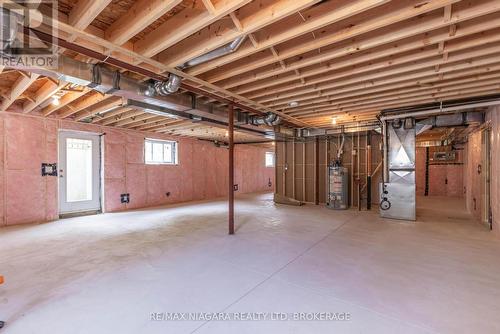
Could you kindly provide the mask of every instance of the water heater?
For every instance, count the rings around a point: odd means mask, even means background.
[[[326,203],[328,208],[340,210],[348,208],[348,170],[346,167],[336,166],[329,166],[327,170],[327,192]]]

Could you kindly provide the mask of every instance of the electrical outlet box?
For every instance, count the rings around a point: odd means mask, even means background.
[[[234,184],[233,187],[233,189],[234,191],[238,191],[239,187],[238,189],[238,184]]]
[[[57,176],[57,164],[55,163],[49,164],[51,163],[42,163],[41,166],[41,175],[44,176]]]
[[[121,201],[121,203],[129,203],[130,201],[130,194],[128,193],[124,193],[126,194],[122,194],[120,195]]]

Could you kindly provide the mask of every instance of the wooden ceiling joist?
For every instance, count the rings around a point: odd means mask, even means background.
[[[319,54],[302,57],[294,61],[289,61],[286,70],[276,67],[271,70],[267,70],[259,72],[251,72],[241,76],[243,70],[245,72],[252,70],[252,65],[247,63],[244,66],[236,68],[235,71],[240,72],[237,76],[219,83],[226,89],[231,89],[239,94],[247,94],[254,90],[265,88],[265,86],[260,86],[260,80],[273,77],[293,70],[302,68],[333,60],[343,56],[352,56],[352,54],[384,45],[387,45],[386,49],[395,52],[399,50],[417,49],[425,46],[431,43],[437,43],[451,38],[448,33],[443,33],[433,39],[427,40],[427,35],[422,35],[429,33],[431,39],[433,35],[430,31],[436,30],[447,26],[443,22],[441,15],[437,15],[433,13],[433,15],[419,17],[412,21],[405,22],[396,29],[389,29],[380,35],[375,32],[365,39],[361,38],[360,41],[354,44],[350,41],[341,43],[339,47],[335,47],[330,50],[324,51]],[[477,7],[469,11],[458,11],[454,12],[454,20],[461,22],[500,11],[500,3],[495,0],[488,0],[490,4]],[[415,43],[401,47],[392,50],[393,45],[398,45],[404,39],[413,37],[414,36],[423,36]],[[229,70],[220,74],[216,79],[221,80],[228,75],[237,73]],[[259,63],[258,67],[269,65],[276,61],[274,58]],[[492,17],[492,21],[485,21],[489,24],[498,27],[498,17]],[[280,54],[280,58],[285,59],[289,57],[285,51]],[[470,29],[471,33],[478,32],[477,26]],[[375,52],[372,55],[375,59],[379,53]],[[481,24],[480,28],[479,32],[484,31]],[[247,83],[252,83],[249,85],[244,85]],[[454,38],[460,37],[455,35]]]
[[[129,10],[120,15],[109,14],[117,3],[110,0],[74,0],[67,10],[54,20],[61,36],[75,44],[159,74],[174,73],[184,78],[184,83],[205,91],[207,95],[198,96],[198,102],[223,108],[231,100],[260,112],[272,111],[299,127],[331,127],[331,116],[337,117],[337,125],[370,121],[383,109],[500,92],[500,0],[342,0],[332,1],[310,0],[140,0],[119,5]],[[121,105],[121,99],[89,91],[61,94],[59,107],[47,103],[47,99],[61,88],[59,83],[24,73],[20,75],[4,74],[2,78],[10,76],[12,89],[4,93],[0,109],[5,111],[18,99],[22,99],[24,112],[30,112],[41,106],[44,116],[90,121],[97,124],[210,139],[225,140],[225,130],[202,122],[197,123],[149,114],[142,110]],[[225,45],[242,36],[248,37],[236,51],[183,70],[178,65]],[[96,62],[88,56],[76,55],[80,60]],[[147,79],[144,74],[136,76],[139,81]],[[298,102],[298,106],[291,107],[290,101]],[[251,138],[240,132],[240,138]],[[187,94],[182,88],[178,94]]]
[[[435,44],[449,40],[447,30],[437,30],[428,34],[420,35],[386,45],[357,54],[351,55],[345,55],[332,61],[316,66],[308,67],[300,71],[300,77],[305,79],[307,84],[307,79],[312,76],[339,69],[349,66],[353,66],[369,62],[373,62],[385,57],[396,57],[400,54],[412,51],[419,54],[420,49]],[[446,43],[447,50],[455,48],[457,49],[470,47],[467,44],[471,42],[474,43],[482,42],[487,43],[498,40],[498,33],[500,30],[500,15],[497,13],[491,15],[492,20],[485,22],[479,19],[470,22],[466,22],[461,25],[460,34],[456,34],[456,40]],[[297,82],[297,77],[291,73],[286,75],[280,75],[276,77],[264,80],[260,80],[255,83],[244,85],[237,89],[241,93],[250,98],[260,102],[259,97],[280,92],[279,87],[300,87],[304,85]],[[288,86],[278,86],[289,82],[293,82]]]
[[[27,89],[39,78],[39,75],[33,73],[28,76],[23,75],[19,77],[12,87],[10,93],[6,96],[4,98],[0,104],[0,111],[6,111],[25,91]]]
[[[147,57],[151,57],[181,41],[216,21],[250,2],[250,0],[229,0],[220,2],[222,4],[215,8],[215,14],[209,12],[202,3],[195,3],[194,7],[188,7],[167,21],[148,35],[147,37],[139,41],[134,44],[134,50],[139,53]]]
[[[48,80],[38,91],[37,89],[36,95],[33,101],[26,101],[23,105],[22,113],[29,113],[56,93],[66,85],[66,83],[62,81],[58,83]]]
[[[330,107],[318,108],[313,111],[307,112],[295,112],[294,115],[300,118],[308,117],[317,115],[320,111],[334,111],[339,110],[348,112],[362,108],[371,108],[381,102],[385,103],[398,102],[403,102],[407,100],[418,99],[431,96],[434,97],[438,97],[442,93],[449,91],[460,90],[462,92],[467,89],[474,90],[484,90],[485,87],[494,89],[499,86],[500,74],[498,72],[488,80],[482,80],[476,83],[466,82],[468,83],[459,84],[452,82],[447,85],[440,85],[436,87],[427,88],[421,87],[414,88],[413,90],[408,90],[393,92],[384,96],[376,96],[368,97],[364,99],[360,99],[335,103],[335,108]]]
[[[223,21],[218,27],[208,27],[197,34],[183,40],[173,47],[161,52],[158,56],[160,62],[164,62],[167,66],[174,67],[182,64],[188,60],[192,59],[229,43],[239,37],[253,32],[312,5],[321,0],[277,0],[271,3],[262,0],[260,1],[255,1],[242,8],[235,14],[237,18],[241,23],[243,30],[232,29],[225,26]]]
[[[132,109],[130,109],[125,112],[118,114],[120,115],[116,115],[113,117],[107,118],[104,120],[99,122],[99,124],[104,125],[111,125],[116,124],[116,123],[129,118],[138,116],[144,114],[144,112],[140,110]]]
[[[97,16],[110,4],[111,0],[79,0],[76,4],[72,9],[68,16],[68,23],[75,28],[83,30],[88,27]],[[70,37],[70,41],[72,41],[77,37],[73,35]]]
[[[167,13],[173,8],[183,1],[181,0],[138,0],[134,4],[127,13],[114,22],[105,32],[105,36],[110,42],[122,45],[128,41],[133,37],[146,28],[152,23]]]
[[[389,78],[382,77],[379,81],[375,81],[378,85],[389,83],[401,82],[412,79],[416,80],[438,74],[446,74],[452,72],[456,72],[460,74],[460,71],[472,67],[482,67],[498,63],[497,59],[500,55],[500,53],[496,53],[489,57],[482,57],[475,60],[468,60],[462,61],[456,64],[447,64],[441,67],[437,73],[433,67],[428,68],[427,70],[408,72],[404,75],[400,75],[400,73],[395,73]],[[301,103],[300,108],[304,108],[306,106],[313,106],[318,103],[327,102],[334,98],[322,97],[321,98],[311,99],[307,102]],[[361,82],[361,90],[363,87],[370,88],[372,85],[367,86],[362,80]],[[353,79],[349,79],[343,82],[360,82],[357,80]],[[332,86],[337,86],[336,82],[329,85]],[[351,87],[344,90],[345,91],[349,91],[353,88]],[[342,85],[340,82],[339,84],[340,88]],[[341,91],[341,88],[336,91]],[[287,112],[291,110],[290,108]]]
[[[76,121],[79,121],[90,118],[97,114],[101,113],[105,113],[119,108],[124,105],[124,101],[122,98],[115,96],[107,96],[104,100],[89,107],[84,110],[77,113],[74,117]]]
[[[404,78],[400,74],[414,71],[418,68],[419,64],[423,70],[434,66],[434,72],[439,73],[445,73],[452,70],[454,66],[447,66],[442,72],[440,67],[448,64],[452,64],[456,62],[461,62],[468,59],[475,59],[479,57],[483,58],[490,55],[493,57],[500,52],[500,44],[497,44],[489,49],[489,53],[483,54],[474,50],[457,54],[457,56],[453,55],[448,61],[444,62],[441,57],[437,56],[431,57],[427,60],[415,63],[411,63],[407,66],[395,66],[393,70],[389,70],[382,72],[369,72],[364,76],[360,76],[359,79],[351,77],[357,75],[356,70],[355,73],[345,75],[341,74],[337,77],[327,81],[333,83],[336,87],[330,87],[326,84],[316,85],[314,92],[310,93],[302,94],[296,91],[293,100],[299,102],[317,98],[323,96],[333,96],[338,92],[337,88],[341,86],[345,83],[346,85],[358,82],[363,82],[366,76],[366,80],[374,80],[381,77],[398,74],[398,76]],[[281,99],[277,99],[268,103],[269,107],[280,109],[287,107],[290,99],[288,98]],[[435,66],[440,66],[437,72]],[[348,78],[344,82],[343,78]],[[320,96],[317,92],[321,92]]]
[[[307,19],[300,24],[290,27],[290,29],[285,29],[277,33],[269,33],[262,43],[254,42],[253,47],[248,45],[240,48],[237,52],[200,65],[188,70],[189,74],[198,75],[231,62],[238,60],[297,37],[314,31],[323,27],[350,17],[388,2],[388,0],[360,0],[354,1],[350,0],[346,0],[341,2],[325,2],[304,13]]]
[[[91,123],[101,123],[108,119],[115,118],[124,113],[133,110],[133,108],[125,106],[123,107],[114,109],[114,110],[104,113],[97,115],[91,121]]]
[[[416,8],[413,3],[406,1],[400,1],[390,3],[401,8],[388,13],[384,6],[375,9],[381,12],[368,19],[362,16],[358,19],[361,22],[356,22],[341,30],[316,39],[307,38],[302,41],[296,41],[292,40],[284,46],[278,47],[279,55],[279,59],[270,56],[264,57],[259,57],[253,61],[245,61],[245,67],[239,67],[237,62],[232,66],[225,66],[220,68],[217,73],[210,75],[203,76],[204,79],[212,83],[227,79],[243,73],[273,64],[277,60],[283,60],[304,54],[337,43],[342,42],[363,34],[372,32],[378,29],[398,23],[402,22],[398,29],[389,31],[392,36],[393,41],[408,37],[409,34],[420,34],[447,25],[442,19],[442,15],[429,15],[430,18],[436,21],[431,23],[424,14],[435,10],[451,3],[458,2],[455,0],[437,0],[428,2],[424,5]],[[232,82],[225,82],[221,84],[225,88],[235,87]],[[386,43],[392,40],[385,38],[378,43]],[[299,67],[295,66],[287,71],[292,70]],[[307,57],[308,60],[313,58]]]
[[[64,94],[59,100],[59,104],[50,104],[42,109],[42,115],[44,116],[48,116],[57,111],[65,107],[72,102],[88,93],[90,91],[86,88],[83,88],[79,91],[70,91]]]
[[[62,118],[66,118],[71,116],[85,109],[93,106],[93,105],[98,103],[109,97],[99,93],[94,92],[88,96],[78,99],[73,103],[67,105],[59,110],[57,117]]]

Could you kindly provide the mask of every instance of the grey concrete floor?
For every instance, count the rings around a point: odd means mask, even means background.
[[[0,274],[5,275],[6,283],[0,287],[0,318],[8,322],[1,333],[334,333],[500,333],[500,240],[480,225],[472,221],[465,211],[461,200],[445,198],[419,198],[418,222],[412,223],[380,219],[377,212],[333,211],[316,206],[293,207],[273,204],[271,194],[239,196],[236,210],[237,232],[233,237],[226,234],[226,204],[223,200],[194,203],[136,211],[67,219],[45,224],[0,229]],[[298,312],[348,312],[350,321],[150,321],[151,312],[282,312],[291,316]]]

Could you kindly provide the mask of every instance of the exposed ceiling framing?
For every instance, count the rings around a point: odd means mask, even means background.
[[[273,111],[298,127],[315,127],[324,128],[374,120],[376,115],[383,109],[500,93],[500,0],[252,0],[59,0],[58,38],[159,74],[174,73],[184,78],[184,83],[198,89],[198,101],[224,107],[230,100],[259,112]],[[171,133],[208,139],[224,140],[224,129],[145,113],[141,108],[122,106],[119,99],[34,74],[2,68],[0,111],[31,113],[132,129]],[[239,49],[232,53],[183,70],[177,67],[187,61],[225,45],[242,36],[247,37]],[[69,50],[60,49],[61,54],[89,62],[97,61]],[[241,140],[255,141],[255,136],[239,133]],[[50,103],[54,95],[60,98],[57,106]],[[147,77],[129,73],[143,81]]]

